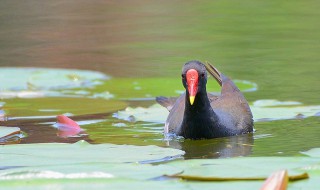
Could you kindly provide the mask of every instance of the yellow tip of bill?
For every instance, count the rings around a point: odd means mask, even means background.
[[[190,96],[189,98],[191,106],[192,105],[193,105],[195,98],[195,96]]]

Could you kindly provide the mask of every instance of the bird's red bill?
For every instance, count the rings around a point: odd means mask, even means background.
[[[187,83],[189,95],[190,104],[192,105],[193,103],[198,90],[198,73],[195,69],[191,69],[187,71],[186,76]]]

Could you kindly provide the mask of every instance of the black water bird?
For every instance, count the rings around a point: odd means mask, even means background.
[[[156,100],[159,104],[167,108],[170,112],[166,121],[164,132],[167,134],[173,133],[188,139],[206,139],[230,136],[238,135],[248,133],[253,131],[253,117],[248,103],[243,95],[231,79],[219,72],[215,67],[208,63],[204,64],[198,61],[190,61],[185,64],[182,69],[182,81],[183,85],[186,90],[180,97],[176,98],[157,97]],[[217,96],[207,93],[206,86],[208,77],[207,76],[207,70],[221,86],[221,95]]]

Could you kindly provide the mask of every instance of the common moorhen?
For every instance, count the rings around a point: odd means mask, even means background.
[[[182,69],[182,81],[183,85],[186,90],[180,97],[176,98],[157,97],[156,100],[159,104],[167,108],[170,112],[166,121],[164,130],[165,134],[175,134],[190,139],[205,139],[238,135],[248,133],[253,131],[253,117],[249,106],[244,96],[232,81],[226,76],[221,73],[209,63],[204,64],[198,61],[190,61],[185,64]],[[207,74],[207,70],[221,86],[221,96],[215,96],[206,92]]]

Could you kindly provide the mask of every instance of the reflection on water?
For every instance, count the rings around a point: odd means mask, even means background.
[[[194,158],[227,158],[232,157],[247,156],[251,154],[254,140],[253,134],[248,134],[244,135],[236,136],[231,137],[215,139],[205,140],[185,140],[180,142],[176,141],[172,141],[168,142],[170,147],[180,149],[186,152],[184,156],[185,159]]]
[[[235,79],[252,81],[258,85],[258,90],[254,92],[246,92],[245,95],[250,102],[263,99],[275,99],[281,101],[300,102],[311,109],[319,109],[311,105],[318,105],[320,92],[319,79],[319,46],[320,32],[318,2],[280,2],[276,1],[260,2],[245,1],[240,4],[233,1],[204,1],[200,3],[176,1],[172,2],[144,1],[135,2],[127,0],[119,2],[111,1],[58,1],[43,1],[1,1],[0,6],[0,67],[17,67],[22,66],[31,67],[68,68],[94,70],[116,78],[155,77],[175,77],[179,79],[182,64],[193,59],[209,60],[223,72]],[[22,99],[18,98],[0,99],[0,125],[19,128],[28,135],[21,139],[21,143],[64,142],[71,143],[83,139],[91,143],[106,143],[167,146],[162,134],[162,124],[144,122],[124,121],[113,118],[111,114],[126,107],[148,107],[156,102],[148,100],[125,101],[109,94],[110,89],[92,89],[92,94],[80,87],[77,91],[60,93],[74,96],[67,98],[44,98]],[[246,155],[296,155],[301,151],[320,146],[318,141],[320,117],[298,118],[291,120],[259,122],[255,124],[257,131],[253,136],[266,138],[253,138],[236,137],[199,141],[170,142],[170,146],[180,148],[186,151],[186,158],[199,157],[224,157]],[[91,120],[100,120],[102,122],[82,125],[88,135],[63,138],[57,136],[57,129],[51,126],[56,120],[48,117],[49,112],[52,117],[59,114],[72,113],[76,121]],[[145,90],[137,88],[133,91],[121,89],[118,83],[117,90],[134,97],[134,92]],[[0,93],[4,87],[0,81]],[[278,112],[287,112],[285,107]],[[311,110],[317,114],[320,110]],[[8,77],[16,78],[10,73]]]

